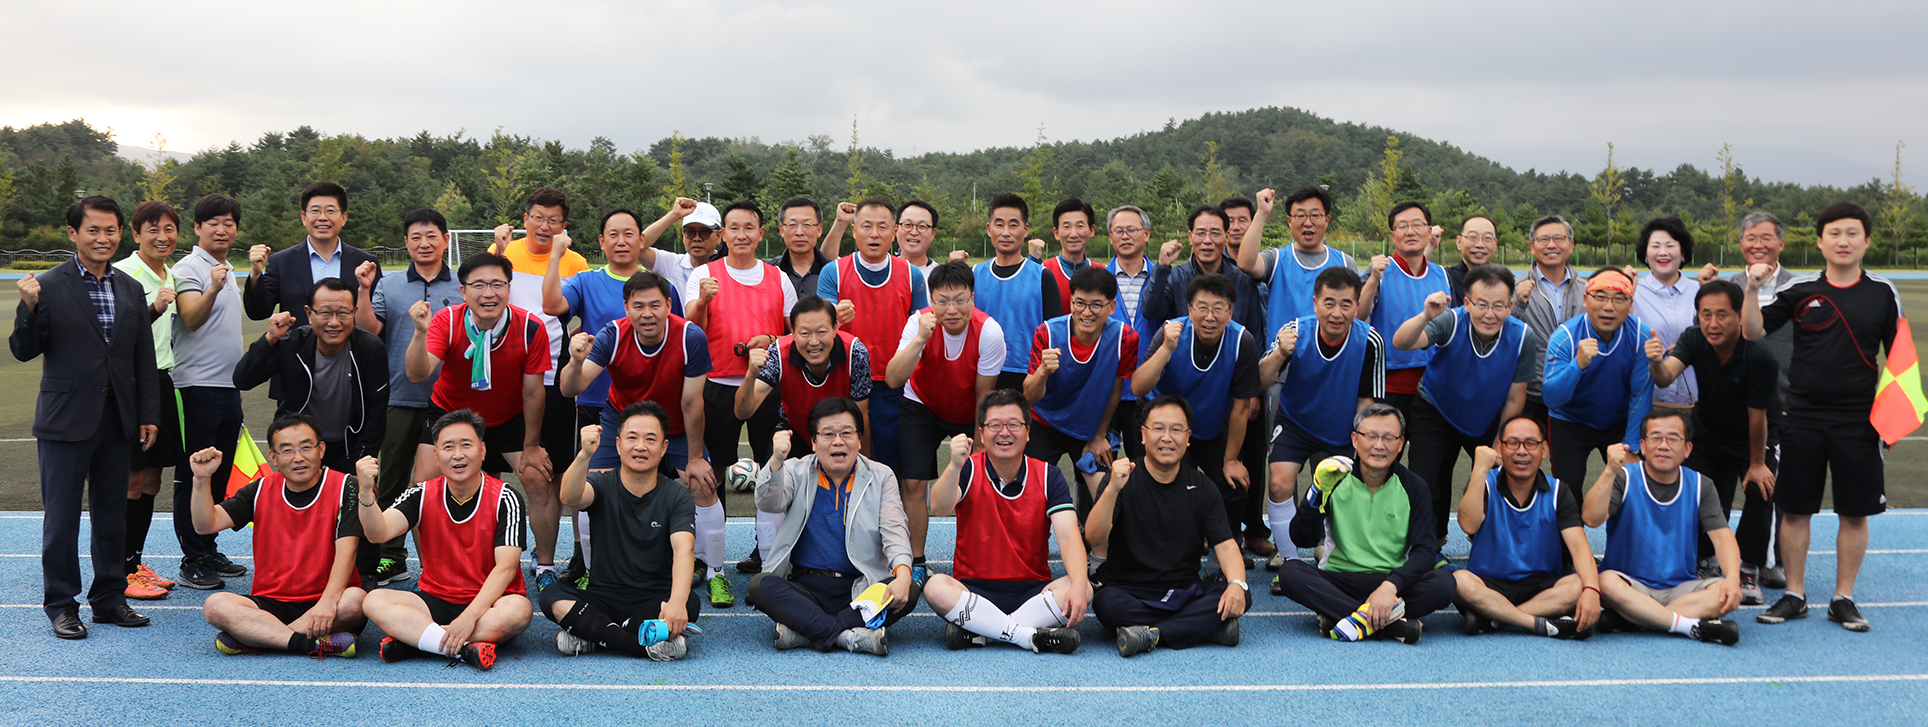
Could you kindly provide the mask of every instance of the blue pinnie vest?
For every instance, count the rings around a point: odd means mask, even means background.
[[[1046,394],[1031,406],[1034,417],[1067,435],[1087,441],[1097,435],[1098,419],[1102,417],[1117,378],[1124,325],[1115,319],[1106,319],[1100,338],[1087,359],[1081,361],[1073,354],[1070,316],[1059,316],[1045,322],[1049,346],[1060,351],[1059,368],[1046,379]]]
[[[1469,315],[1463,307],[1452,309],[1457,321],[1449,344],[1432,347],[1436,350],[1421,380],[1420,392],[1456,430],[1469,437],[1481,436],[1494,426],[1510,390],[1526,338],[1526,326],[1520,319],[1507,315],[1499,336],[1492,349],[1483,355],[1477,352]]]
[[[1395,260],[1390,262],[1381,278],[1376,303],[1370,316],[1370,324],[1378,331],[1396,331],[1405,321],[1424,311],[1424,301],[1432,293],[1437,292],[1450,294],[1450,284],[1443,267],[1430,261],[1426,263],[1425,274],[1419,278],[1411,275]],[[1385,365],[1388,371],[1426,366],[1434,355],[1432,348],[1409,351],[1388,346]]]
[[[1306,268],[1300,263],[1290,245],[1278,249],[1277,257],[1268,284],[1266,320],[1273,330],[1267,331],[1259,338],[1269,339],[1288,321],[1312,314],[1313,292],[1316,278],[1326,268],[1343,266],[1345,262],[1343,255],[1335,249],[1328,247],[1326,261],[1317,268]]]
[[[1515,580],[1533,576],[1560,575],[1564,570],[1564,545],[1558,525],[1557,501],[1562,482],[1550,479],[1548,491],[1535,493],[1531,503],[1523,509],[1515,506],[1501,494],[1499,482],[1501,471],[1496,468],[1488,473],[1486,480],[1486,519],[1474,538],[1466,569],[1483,578]]]
[[[1011,278],[998,278],[992,270],[993,261],[980,262],[974,269],[976,307],[1000,323],[1006,342],[1006,356],[1001,371],[1027,373],[1032,339],[1037,327],[1043,322],[1042,277],[1046,272],[1041,264],[1026,258]]]
[[[1665,589],[1696,579],[1702,478],[1698,473],[1685,467],[1680,468],[1681,486],[1671,502],[1663,503],[1656,500],[1647,486],[1642,463],[1625,464],[1627,485],[1621,509],[1607,522],[1607,541],[1600,569],[1618,571],[1656,589]]]
[[[1308,315],[1298,319],[1298,336],[1294,352],[1280,378],[1283,383],[1279,411],[1301,430],[1337,451],[1349,451],[1353,416],[1357,408],[1360,375],[1366,363],[1366,351],[1371,330],[1366,322],[1354,319],[1345,343],[1333,358],[1327,360],[1319,350],[1317,317]]]
[[[1193,408],[1193,438],[1204,440],[1216,439],[1223,434],[1230,409],[1229,391],[1238,352],[1237,347],[1245,329],[1236,322],[1228,322],[1219,342],[1210,359],[1201,364],[1195,357],[1195,330],[1188,317],[1174,319],[1184,323],[1174,352],[1152,392],[1154,396],[1170,394],[1185,398]]]

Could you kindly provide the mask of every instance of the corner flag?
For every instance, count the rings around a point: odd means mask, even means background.
[[[272,470],[247,428],[243,426],[240,431],[233,461],[233,467],[228,479],[227,491],[222,497],[231,497],[243,487],[263,477]],[[1916,398],[1920,397],[1918,384]]]
[[[1870,419],[1883,441],[1891,446],[1920,427],[1928,413],[1928,398],[1924,398],[1919,366],[1909,324],[1904,317],[1898,320],[1894,340],[1881,373],[1875,400],[1871,410]]]

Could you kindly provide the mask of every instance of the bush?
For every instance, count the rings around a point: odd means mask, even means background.
[[[58,261],[32,260],[17,260],[10,263],[9,267],[14,270],[33,271],[53,269],[62,263]]]

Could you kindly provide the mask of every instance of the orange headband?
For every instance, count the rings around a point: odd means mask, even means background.
[[[1589,278],[1585,291],[1589,293],[1600,290],[1608,290],[1621,292],[1630,296],[1634,294],[1634,287],[1632,282],[1623,274],[1611,271],[1604,271]]]

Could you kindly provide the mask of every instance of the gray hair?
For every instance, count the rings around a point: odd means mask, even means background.
[[[1151,222],[1147,213],[1139,207],[1131,205],[1124,205],[1112,209],[1108,212],[1106,226],[1108,232],[1111,227],[1117,213],[1124,212],[1132,212],[1138,215],[1141,220],[1141,226],[1151,228]]]
[[[1390,404],[1379,402],[1375,402],[1367,406],[1356,414],[1353,423],[1353,430],[1357,430],[1365,419],[1390,415],[1395,417],[1399,423],[1400,435],[1404,436],[1406,429],[1406,420],[1404,414],[1397,408]]]
[[[1748,229],[1763,222],[1771,222],[1774,226],[1776,237],[1785,239],[1785,225],[1781,219],[1773,213],[1762,210],[1756,210],[1743,217],[1738,228],[1743,232]]]
[[[1573,226],[1560,215],[1555,214],[1542,217],[1534,221],[1528,231],[1529,240],[1537,230],[1544,226],[1554,224],[1560,224],[1564,227],[1569,238],[1574,238],[1574,233]]]

